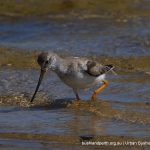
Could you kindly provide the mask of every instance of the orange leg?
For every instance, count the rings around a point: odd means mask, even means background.
[[[106,87],[109,83],[107,80],[104,80],[103,83],[103,85],[96,90],[94,92],[91,98],[92,101],[96,101],[96,95]]]

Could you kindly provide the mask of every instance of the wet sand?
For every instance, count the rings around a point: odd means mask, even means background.
[[[121,57],[99,56],[86,56],[88,57],[99,62],[103,64],[113,64],[120,75],[120,73],[139,72],[145,72],[146,74],[150,74],[149,69],[150,71],[150,56],[135,56],[125,57]],[[1,46],[0,51],[1,55],[0,56],[0,66],[3,67],[13,69],[13,68],[24,69],[31,68],[35,69],[39,69],[39,67],[36,61],[38,54],[40,54],[40,50],[36,51],[31,51],[33,52],[27,51],[14,49],[8,48],[2,48]],[[70,54],[68,53],[61,53],[58,55],[60,55],[67,58]]]

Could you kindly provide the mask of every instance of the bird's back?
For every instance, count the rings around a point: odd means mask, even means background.
[[[94,83],[95,85],[95,79],[98,78],[90,75],[86,72],[87,70],[87,62],[90,60],[86,58],[74,57],[70,57],[63,60],[62,64],[61,68],[63,69],[61,72],[57,73],[59,77],[60,77],[63,82],[73,88],[80,89],[80,88],[82,89],[91,87]],[[60,68],[59,70],[61,70]]]

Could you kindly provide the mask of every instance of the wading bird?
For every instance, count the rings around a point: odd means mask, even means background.
[[[80,96],[79,98],[78,92],[80,89],[84,89],[89,88],[97,84],[101,85],[100,87],[93,92],[91,99],[92,101],[96,101],[96,95],[101,91],[108,85],[108,82],[105,78],[107,72],[112,71],[113,73],[113,68],[115,68],[111,65],[103,65],[97,62],[87,58],[79,57],[71,57],[65,58],[65,59],[59,56],[55,53],[51,52],[42,52],[38,57],[37,61],[41,68],[41,71],[38,83],[35,91],[31,100],[31,102],[33,101],[38,90],[45,73],[50,69],[51,70],[55,72],[65,84],[72,88],[76,96],[76,99],[79,103],[80,99]]]

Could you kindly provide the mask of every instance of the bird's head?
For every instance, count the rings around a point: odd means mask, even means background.
[[[55,67],[56,63],[56,59],[57,55],[54,53],[50,53],[44,52],[42,53],[38,56],[38,57],[37,61],[41,68],[41,72],[42,71],[46,72],[48,69],[52,69],[52,71]]]
[[[56,65],[56,59],[57,55],[54,53],[50,53],[44,52],[42,53],[38,56],[38,57],[37,61],[39,65],[41,68],[41,70],[39,80],[35,91],[32,97],[31,102],[33,101],[38,90],[43,78],[45,74],[48,70],[49,69],[53,69],[51,70],[55,69]]]

